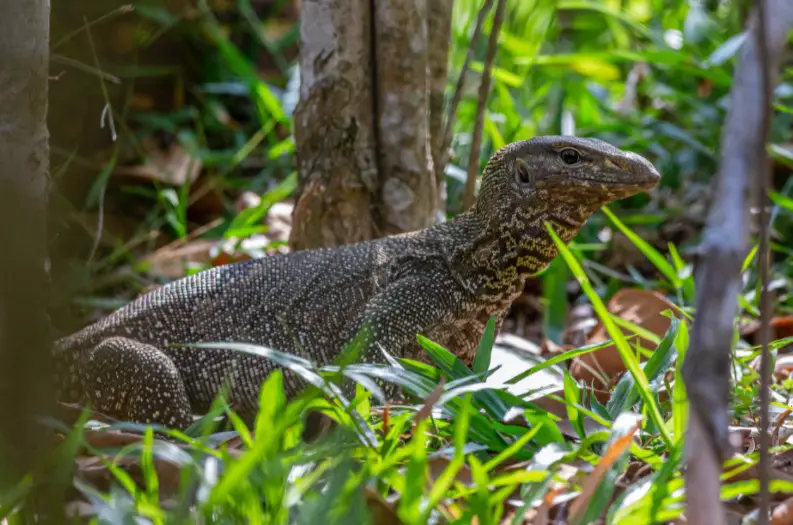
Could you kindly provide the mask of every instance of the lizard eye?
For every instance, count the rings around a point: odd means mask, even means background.
[[[580,161],[580,156],[579,152],[573,149],[568,148],[564,149],[560,152],[560,157],[564,163],[570,165],[575,164]]]
[[[520,184],[527,185],[533,184],[534,180],[528,164],[524,159],[518,158],[515,163],[516,176],[517,180]]]

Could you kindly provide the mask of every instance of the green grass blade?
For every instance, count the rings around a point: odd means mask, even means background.
[[[580,264],[564,242],[557,235],[550,224],[546,223],[546,227],[561,254],[592,304],[593,308],[611,337],[616,348],[627,369],[634,377],[639,393],[647,408],[649,416],[660,432],[665,443],[671,448],[673,441],[671,436],[666,429],[663,418],[655,399],[651,392],[648,380],[631,350],[623,333],[614,323],[605,305],[592,286]]]
[[[624,224],[608,207],[604,206],[602,209],[609,219],[642,253],[666,278],[676,289],[682,286],[678,273],[672,265],[662,254]]]
[[[562,335],[566,327],[568,310],[567,289],[567,283],[569,279],[569,270],[563,261],[554,259],[542,277],[542,293],[543,335],[558,345],[562,345]]]
[[[674,318],[664,337],[660,342],[650,358],[642,368],[649,381],[657,383],[656,379],[661,378],[669,368],[675,355],[672,351],[681,323],[678,319]],[[639,400],[639,394],[633,376],[629,374],[624,374],[618,383],[606,405],[607,410],[612,418],[616,417],[619,413],[627,410]],[[657,388],[651,390],[656,392]],[[656,384],[659,388],[661,385]]]
[[[507,384],[514,384],[540,371],[553,366],[557,364],[574,358],[578,356],[593,352],[612,344],[612,341],[608,340],[603,342],[591,344],[564,352],[533,366],[527,370],[506,381]]]
[[[681,323],[674,343],[677,353],[677,364],[674,374],[675,383],[673,387],[673,403],[672,407],[673,429],[673,435],[680,446],[687,430],[688,404],[687,396],[681,370],[684,362],[689,343],[688,325],[685,323]]]
[[[483,372],[489,369],[491,360],[492,350],[495,340],[495,332],[496,318],[491,316],[487,324],[482,337],[478,346],[473,365],[473,372],[476,374]]]

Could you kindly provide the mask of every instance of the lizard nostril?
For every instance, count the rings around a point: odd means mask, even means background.
[[[654,182],[660,181],[661,175],[652,163],[640,155],[631,152],[627,152],[624,158],[615,159],[615,161],[623,170],[633,172],[643,176]]]

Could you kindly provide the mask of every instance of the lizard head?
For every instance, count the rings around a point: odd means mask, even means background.
[[[487,199],[497,196],[502,205],[517,206],[528,204],[571,204],[596,209],[608,203],[652,188],[660,181],[660,174],[650,162],[638,154],[621,150],[606,142],[596,139],[556,136],[543,136],[510,144],[496,152],[484,172],[481,195]]]
[[[547,211],[550,220],[557,219],[561,225],[570,225],[573,235],[593,212],[608,203],[652,188],[660,181],[660,174],[650,162],[638,154],[621,150],[603,141],[595,139],[560,136],[543,136],[510,144],[497,151],[490,160],[483,175],[481,189],[476,208],[491,218],[509,222],[512,215],[536,216]]]
[[[471,215],[493,235],[485,234],[484,239],[494,239],[495,252],[489,246],[483,251],[492,267],[507,268],[517,266],[518,274],[540,271],[557,253],[544,224],[549,221],[565,243],[573,239],[590,215],[606,204],[652,188],[660,181],[660,174],[649,161],[637,154],[621,150],[601,140],[558,136],[544,136],[513,143],[503,147],[492,156],[485,169],[478,198]]]

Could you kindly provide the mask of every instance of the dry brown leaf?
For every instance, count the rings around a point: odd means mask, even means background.
[[[773,456],[772,461],[772,467],[778,469],[793,479],[793,449],[789,449]]]
[[[583,511],[603,478],[613,463],[622,456],[629,447],[635,433],[640,427],[641,422],[639,419],[630,431],[613,442],[597,464],[593,472],[583,481],[581,494],[572,502],[570,510],[571,521],[575,521],[580,518],[579,514]]]
[[[117,430],[86,430],[84,434],[84,440],[87,445],[96,448],[122,447],[142,441],[143,437],[141,435]]]
[[[793,355],[789,354],[778,356],[775,364],[774,377],[777,381],[783,381],[789,377],[793,372]],[[759,358],[752,361],[751,365],[755,370],[759,369]]]
[[[92,456],[78,456],[75,460],[77,467],[77,475],[101,491],[108,491],[116,478],[114,474],[106,467],[98,457]],[[181,474],[179,465],[157,458],[153,458],[153,463],[157,476],[161,499],[178,491]],[[139,487],[145,487],[145,481],[142,468],[137,458],[127,458],[116,459],[115,465],[129,474]]]
[[[390,429],[390,407],[387,402],[381,413],[382,423],[382,432],[383,436],[388,436]]]
[[[777,339],[789,337],[793,336],[793,316],[782,316],[772,319],[770,324],[774,331],[774,338]]]
[[[774,340],[793,336],[793,316],[779,316],[773,318],[769,324],[771,328],[771,339]],[[760,326],[760,321],[754,317],[743,321],[743,328],[740,333],[751,344],[760,344],[756,339]]]
[[[659,337],[663,337],[671,324],[671,320],[660,313],[670,309],[677,314],[676,306],[659,293],[636,289],[622,289],[612,297],[607,306],[609,312],[646,329]],[[595,392],[598,399],[602,402],[608,399],[608,391],[611,383],[626,370],[617,348],[612,344],[601,349],[575,358],[571,361],[570,372],[572,377],[605,392]],[[587,338],[587,344],[601,343],[611,338],[600,320]],[[638,338],[643,349],[654,350],[655,345],[647,339]],[[620,328],[626,336],[633,336],[633,332],[626,328]]]
[[[267,237],[272,241],[277,241],[288,242],[292,227],[292,215],[294,207],[292,203],[284,202],[280,202],[273,205],[269,210],[265,220],[268,227]]]
[[[201,223],[225,214],[226,204],[223,190],[219,185],[217,179],[212,177],[199,177],[195,184],[191,185],[188,201],[189,220]]]
[[[438,402],[442,395],[445,384],[445,378],[441,377],[439,383],[436,387],[425,400],[424,403],[414,416],[414,425],[425,419],[431,415],[434,405]]]
[[[429,475],[432,482],[435,482],[446,469],[451,462],[451,460],[445,457],[436,457],[428,460]],[[469,486],[473,484],[473,479],[470,467],[466,464],[462,464],[455,475],[455,480],[465,485]]]
[[[129,103],[129,108],[139,111],[149,111],[153,110],[155,106],[155,102],[154,98],[150,95],[145,93],[133,93],[130,98]]]
[[[393,506],[381,498],[376,492],[369,488],[365,488],[365,497],[368,508],[371,514],[372,522],[375,525],[400,525],[403,523],[399,518]]]
[[[543,337],[540,348],[541,348],[541,354],[543,357],[550,358],[569,350],[573,348],[569,345],[558,345],[553,341],[547,338]]]
[[[642,461],[631,461],[621,477],[621,481],[626,484],[633,484],[653,472],[651,465]]]
[[[304,423],[302,435],[303,440],[307,443],[310,443],[316,440],[321,436],[325,436],[334,428],[336,424],[335,420],[323,412],[318,410],[309,410]]]
[[[287,252],[288,248],[284,246],[271,246],[272,242],[287,240],[289,232],[283,229],[273,228],[264,235],[253,235],[240,241],[236,239],[215,240],[195,238],[222,223],[222,219],[217,219],[194,230],[185,238],[179,239],[162,247],[142,259],[149,266],[148,271],[150,275],[172,280],[184,276],[185,270],[191,265],[210,264],[212,267],[270,255]],[[279,225],[283,224],[283,216],[275,215],[272,209],[266,220]],[[276,213],[289,213],[280,207]]]
[[[788,408],[778,414],[772,433],[772,446],[776,446],[780,445],[780,431],[786,420],[793,410]]]
[[[771,517],[771,525],[793,525],[793,498],[788,498],[773,509]]]
[[[172,280],[183,277],[187,268],[192,264],[202,264],[213,260],[212,251],[218,246],[218,241],[206,239],[198,239],[180,246],[171,248],[166,246],[155,251],[143,258],[148,267],[147,272],[150,276]]]
[[[554,506],[554,502],[559,495],[563,492],[564,488],[562,485],[546,492],[541,504],[537,509],[537,515],[534,524],[539,525],[546,525],[550,519],[550,509]]]
[[[143,164],[135,166],[119,166],[114,171],[114,175],[137,177],[160,182],[174,186],[183,186],[186,182],[194,183],[203,167],[200,160],[191,156],[178,142],[173,142],[164,152],[152,137],[145,137],[141,142],[141,146],[147,157]]]
[[[562,342],[566,345],[570,345],[571,348],[577,348],[586,344],[588,336],[597,325],[597,321],[591,304],[585,303],[572,306],[568,318],[568,323],[562,335]]]

